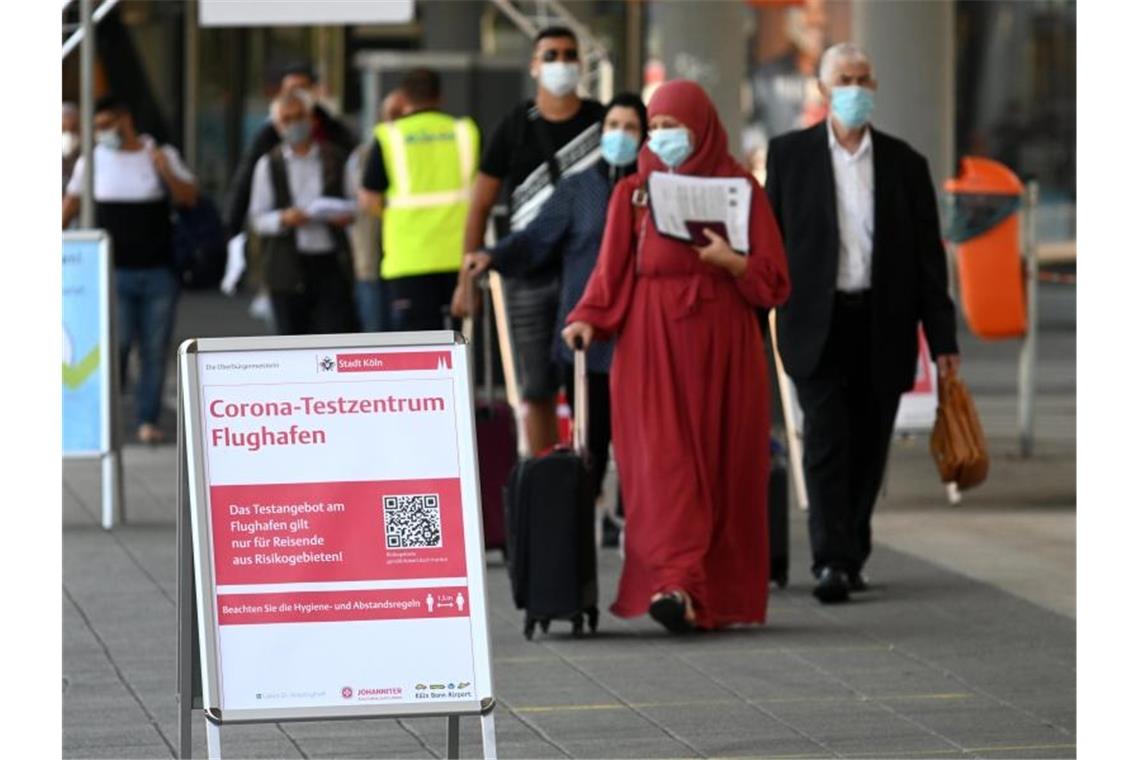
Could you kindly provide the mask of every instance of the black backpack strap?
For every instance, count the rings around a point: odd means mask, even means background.
[[[293,201],[288,182],[287,172],[281,147],[279,144],[269,151],[268,155],[270,179],[274,194],[274,209],[287,209],[293,207]]]
[[[556,154],[553,148],[547,124],[542,118],[536,105],[531,105],[527,111],[527,119],[534,124],[536,139],[539,148],[545,158],[550,176],[552,186],[557,184],[561,175],[561,171]]]

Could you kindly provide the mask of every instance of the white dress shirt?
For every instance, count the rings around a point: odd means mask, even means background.
[[[282,210],[274,208],[274,193],[270,170],[270,156],[268,152],[260,158],[254,168],[248,214],[254,233],[265,236],[278,236],[290,232],[281,222]],[[305,155],[298,155],[287,145],[281,144],[289,188],[294,206],[303,209],[323,195],[323,175],[320,154],[314,143]],[[335,243],[328,225],[321,222],[312,222],[296,228],[296,237],[298,252],[306,254],[322,254],[334,251]]]
[[[836,208],[839,236],[839,260],[837,290],[847,292],[857,292],[870,289],[874,228],[874,190],[873,147],[870,127],[865,129],[862,141],[855,153],[850,153],[838,142],[830,117],[827,121],[828,138],[835,183]]]

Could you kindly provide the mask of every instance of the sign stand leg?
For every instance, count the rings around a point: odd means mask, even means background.
[[[497,760],[497,747],[494,717],[493,712],[489,712],[481,716],[481,724],[484,754],[485,760]]]
[[[179,716],[178,729],[179,760],[189,760],[192,752],[191,747],[193,700],[193,651],[194,641],[192,612],[194,601],[191,531],[188,506],[186,498],[187,466],[184,438],[184,421],[181,373],[177,375],[178,389],[177,425],[176,434],[178,483],[176,505],[177,512],[176,531],[178,569],[177,574],[177,595],[178,613],[177,650],[178,672],[177,679]]]
[[[123,521],[122,476],[121,458],[117,450],[113,450],[101,456],[102,523],[102,527],[108,531]]]
[[[209,760],[221,760],[221,751],[220,726],[212,721],[208,718],[205,718],[208,756]]]
[[[459,757],[459,715],[449,715],[447,718],[447,731],[446,736],[447,752],[446,757],[450,760],[457,760]]]

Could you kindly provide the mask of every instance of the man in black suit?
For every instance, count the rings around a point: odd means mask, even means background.
[[[777,312],[777,335],[784,366],[794,382],[804,414],[804,465],[809,501],[809,528],[817,586],[813,593],[823,603],[839,602],[867,586],[862,570],[871,550],[871,515],[881,483],[900,397],[913,386],[917,361],[917,330],[920,322],[942,375],[958,370],[955,311],[948,293],[946,260],[940,233],[934,188],[926,160],[906,143],[869,126],[877,86],[867,54],[851,43],[842,43],[827,50],[821,60],[820,87],[830,106],[829,117],[817,126],[778,137],[768,146],[766,190],[784,237],[791,278],[791,297]]]

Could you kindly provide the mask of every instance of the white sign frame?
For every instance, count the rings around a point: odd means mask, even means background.
[[[415,4],[413,0],[198,0],[199,25],[205,27],[289,26],[331,26],[349,24],[378,25],[411,23],[415,17]]]
[[[115,341],[112,240],[107,232],[101,229],[63,231],[62,242],[65,248],[68,242],[95,243],[98,247],[98,263],[99,339],[100,359],[99,376],[102,392],[100,398],[100,448],[93,450],[63,451],[63,459],[98,459],[101,465],[102,528],[109,530],[123,520],[122,460],[117,432],[118,414],[118,347]]]
[[[446,331],[412,333],[348,334],[313,336],[269,336],[188,340],[178,349],[187,462],[189,507],[191,519],[204,712],[212,724],[363,718],[477,715],[484,717],[484,748],[487,757],[495,755],[493,723],[488,723],[495,704],[491,662],[489,621],[476,446],[470,345],[459,335]],[[203,354],[228,352],[315,351],[416,348],[451,351],[455,392],[454,411],[458,442],[461,495],[474,676],[474,698],[461,700],[434,700],[423,704],[375,703],[271,709],[224,709],[219,688],[220,671],[213,547],[209,514],[209,486],[207,478],[198,358]]]

